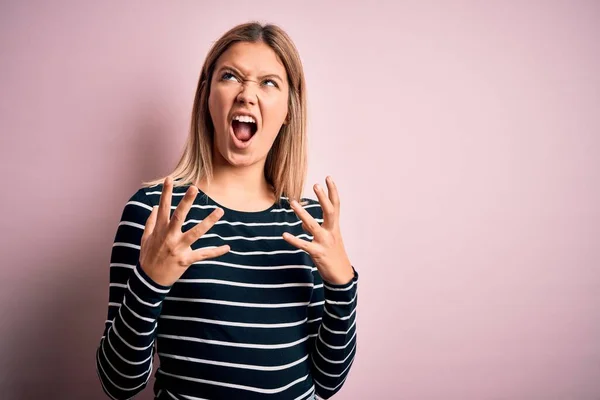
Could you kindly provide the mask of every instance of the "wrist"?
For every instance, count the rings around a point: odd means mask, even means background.
[[[351,264],[349,264],[338,272],[334,274],[330,274],[322,277],[325,282],[334,285],[341,286],[349,284],[353,280],[355,275],[354,270]]]

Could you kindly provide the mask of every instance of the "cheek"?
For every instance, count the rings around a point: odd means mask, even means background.
[[[214,126],[216,125],[215,122],[216,116],[215,111],[216,113],[215,101],[213,92],[212,91],[209,95],[208,100],[208,104],[209,114]]]
[[[274,126],[274,125],[279,126],[283,123],[286,117],[288,110],[288,100],[287,96],[282,96],[277,98],[271,99],[266,104],[269,116],[270,121],[269,125]]]
[[[217,88],[212,89],[208,99],[209,109],[213,123],[217,126],[221,126],[225,117],[223,116],[227,115],[229,106],[228,105],[228,95],[227,91],[221,90]]]
[[[210,115],[214,126],[220,126],[219,121],[221,113],[221,111],[219,105],[219,97],[217,93],[213,92],[211,92],[209,96],[208,103]]]

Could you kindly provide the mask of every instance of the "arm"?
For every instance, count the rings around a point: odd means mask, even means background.
[[[311,207],[317,202],[311,201],[310,213],[296,201],[291,200],[290,205],[302,222],[302,228],[313,236],[311,241],[302,240],[287,232],[283,232],[283,238],[292,245],[307,252],[310,256],[316,268],[313,272],[314,284],[312,297],[308,307],[309,348],[311,359],[311,370],[317,395],[323,398],[329,398],[339,391],[347,377],[356,353],[356,318],[358,274],[352,265],[345,250],[339,224],[340,201],[337,189],[331,177],[326,178],[328,190],[327,194],[319,184],[314,186],[320,207]]]
[[[341,285],[334,285],[323,281],[318,271],[314,271],[315,285],[308,313],[312,375],[315,383],[316,394],[320,397],[326,399],[331,397],[340,390],[351,368],[356,352],[356,315],[358,274],[354,270],[354,277],[349,283]]]
[[[129,399],[144,389],[150,377],[153,366],[154,342],[156,335],[157,319],[161,310],[161,304],[170,288],[155,284],[141,269],[139,262],[140,244],[146,221],[152,209],[144,190],[140,189],[130,199],[125,206],[116,233],[110,259],[110,274],[108,315],[104,332],[96,352],[97,372],[104,391],[111,399]]]

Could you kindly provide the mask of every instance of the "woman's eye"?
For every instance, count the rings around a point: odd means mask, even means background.
[[[237,80],[235,76],[231,73],[229,72],[225,72],[222,76],[222,80],[229,80],[233,79]]]
[[[271,79],[267,80],[264,83],[268,86],[278,87],[277,83],[273,80],[269,80]]]

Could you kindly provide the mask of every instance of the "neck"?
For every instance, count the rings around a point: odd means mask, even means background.
[[[264,176],[264,168],[265,162],[259,162],[249,166],[237,167],[231,165],[225,161],[215,157],[213,164],[213,177],[209,185],[205,177],[198,183],[198,187],[211,197],[224,198],[232,197],[234,198],[247,199],[251,201],[268,199],[268,201],[274,201],[273,189]]]

